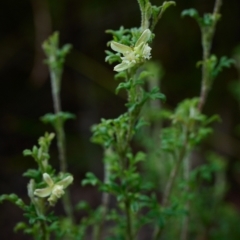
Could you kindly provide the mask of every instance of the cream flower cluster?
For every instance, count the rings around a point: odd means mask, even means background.
[[[34,195],[35,195],[42,198],[49,196],[48,200],[51,206],[54,206],[58,199],[61,198],[64,193],[64,189],[73,182],[73,178],[72,176],[68,176],[63,179],[62,180],[55,183],[54,182],[50,176],[49,174],[45,173],[43,175],[43,180],[47,183],[48,187],[41,189],[37,189],[34,191]]]
[[[137,41],[134,47],[130,47],[126,45],[113,41],[111,43],[111,48],[115,51],[120,53],[124,56],[122,58],[121,56],[122,62],[114,67],[114,71],[120,72],[127,69],[132,67],[137,64],[143,62],[147,59],[151,59],[151,46],[150,48],[147,42],[148,42],[151,36],[151,31],[147,28],[141,35]]]

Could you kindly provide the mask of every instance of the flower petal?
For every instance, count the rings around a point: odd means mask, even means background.
[[[62,188],[65,188],[73,182],[73,177],[71,176],[67,176],[67,177],[56,183],[55,185],[59,185],[64,187]]]
[[[125,70],[131,67],[130,64],[131,66],[131,64],[124,62],[123,62],[119,64],[114,67],[114,71],[120,72]]]
[[[136,63],[132,62],[127,62],[123,61],[122,63],[117,65],[114,67],[114,71],[120,72],[130,68],[134,66]]]
[[[34,196],[35,195],[39,197],[43,197],[41,198],[49,196],[51,194],[52,188],[51,187],[47,187],[47,188],[40,189],[36,189],[34,192]]]
[[[45,182],[50,186],[48,187],[52,187],[54,184],[53,180],[52,179],[49,174],[45,173],[43,173],[43,178]]]
[[[137,47],[142,43],[147,43],[148,39],[149,40],[151,36],[151,31],[148,29],[144,30],[144,31],[141,35],[137,41],[135,45],[135,47]]]
[[[129,47],[129,46],[118,43],[119,42],[112,41],[111,43],[111,47],[114,51],[124,54],[124,53],[133,51],[132,48]]]

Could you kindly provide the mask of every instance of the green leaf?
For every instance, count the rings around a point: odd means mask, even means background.
[[[61,72],[65,61],[66,55],[70,52],[71,46],[70,44],[67,44],[62,47],[62,48],[63,49],[59,48],[59,34],[58,32],[54,32],[47,40],[45,40],[42,46],[43,49],[47,57],[47,58],[44,62],[47,64],[52,71],[58,70],[58,72]]]
[[[217,66],[212,72],[212,76],[215,78],[223,69],[224,68],[230,68],[234,63],[235,65],[235,63],[234,59],[230,59],[225,56],[224,56],[222,57],[221,57]]]
[[[26,149],[23,151],[23,155],[26,156],[31,156],[32,155],[32,151],[30,149]]]
[[[200,18],[197,10],[192,8],[190,9],[189,9],[182,11],[181,15],[182,17],[189,16],[197,20],[198,22]]]
[[[23,173],[23,176],[28,177],[33,179],[37,179],[41,178],[42,175],[40,171],[35,169],[28,169],[27,171]]]
[[[153,5],[152,8],[152,17],[154,21],[156,21],[159,15],[162,8],[162,6],[157,6]]]
[[[131,86],[131,85],[130,81],[126,82],[121,82],[116,89],[116,91],[115,89],[116,94],[122,89],[124,89],[129,90]]]
[[[78,203],[75,208],[77,210],[83,210],[90,211],[91,209],[90,205],[89,204],[87,201],[82,201]]]
[[[143,71],[139,74],[138,79],[140,80],[144,79],[148,77],[153,76],[153,73],[149,71]]]
[[[139,202],[135,201],[131,204],[130,208],[131,207],[132,212],[137,213],[140,209],[140,208],[139,204],[140,206]]]
[[[61,123],[63,123],[67,120],[71,119],[75,119],[75,115],[71,113],[67,112],[60,112],[56,114],[50,113],[46,114],[42,117],[39,119],[44,123],[50,123],[55,127],[56,127],[58,123],[59,125],[59,121],[60,119]]]
[[[98,180],[98,179],[93,173],[89,172],[87,174],[86,172],[86,177],[83,181],[82,179],[82,186],[89,185],[87,184],[94,186],[95,186],[101,182]]]
[[[150,125],[150,123],[146,121],[142,118],[140,118],[135,127],[136,130],[138,130],[142,127],[145,126]]]
[[[28,228],[27,224],[23,222],[19,222],[19,224],[18,222],[14,228],[14,232],[18,232],[20,230],[24,230]]]
[[[109,63],[110,64],[114,63],[115,62],[121,62],[120,54],[118,53],[114,53],[108,50],[105,51],[105,52],[107,55],[105,59],[105,61]]]
[[[116,73],[114,77],[114,79],[118,80],[119,79],[123,79],[121,78],[126,79],[127,77],[127,72],[126,71],[123,71]]]
[[[145,153],[140,151],[140,152],[137,153],[134,159],[135,164],[136,163],[142,161],[144,161],[146,158],[146,154]]]
[[[171,6],[176,6],[176,3],[173,1],[165,1],[162,6],[161,13],[162,15],[167,9],[168,8]]]
[[[158,87],[154,87],[148,94],[148,98],[150,98],[152,100],[160,99],[164,101],[166,100],[165,95],[159,92],[159,88]]]
[[[21,198],[20,198],[15,194],[2,194],[4,195],[0,195],[0,203],[2,203],[4,201],[9,201],[13,203],[19,207],[20,208],[24,210],[26,206],[25,205]]]

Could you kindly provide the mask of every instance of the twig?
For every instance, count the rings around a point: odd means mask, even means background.
[[[60,168],[61,172],[65,173],[67,171],[66,150],[65,131],[64,133],[63,119],[59,117],[58,117],[56,121],[56,129],[57,145],[59,154]],[[58,115],[61,111],[60,89],[60,84],[61,80],[62,70],[52,69],[50,70],[51,78],[51,85],[54,109],[55,114]],[[66,213],[72,222],[74,222],[73,210],[72,208],[69,191],[67,188],[63,197],[62,199],[63,201],[63,206]]]
[[[187,214],[183,219],[181,233],[181,240],[186,240],[188,239],[189,223],[189,217],[190,203],[188,199],[185,204],[185,209],[187,213]],[[190,163],[192,159],[192,154],[190,154],[190,158],[188,155],[185,159],[184,169],[184,178],[186,182],[186,185],[184,190],[187,194],[189,191],[189,181],[191,168],[190,167]]]
[[[184,144],[180,152],[176,163],[170,174],[170,176],[168,181],[163,195],[162,206],[163,207],[167,207],[169,203],[169,201],[175,181],[179,171],[181,164],[183,161],[188,150],[188,133],[185,129],[185,139]],[[161,228],[157,227],[154,232],[154,236],[153,238],[154,240],[158,240],[162,234],[163,230],[163,228]]]
[[[101,212],[101,220],[99,224],[95,227],[94,232],[94,239],[99,240],[101,240],[102,239],[104,224],[106,220],[106,216],[108,211],[108,207],[110,198],[110,194],[107,192],[103,192],[102,197],[102,204],[101,202],[102,207]],[[105,149],[105,153],[104,170],[104,184],[110,183],[109,182],[110,174],[110,166],[108,162],[108,157],[111,157],[112,151],[111,147],[107,149]]]
[[[208,83],[210,78],[206,63],[207,60],[209,59],[212,42],[216,27],[217,20],[215,17],[215,20],[211,28],[207,27],[208,28],[202,27],[202,39],[203,55],[202,74],[202,82],[200,95],[200,99],[198,107],[199,111],[201,112],[204,105],[206,101],[208,95],[209,89]],[[216,1],[214,6],[213,15],[217,16],[215,15],[219,14],[222,3],[222,0],[216,0]]]
[[[65,134],[63,128],[63,121],[60,117],[58,118],[57,119],[56,127],[57,135],[56,133],[57,140],[57,144],[59,153],[60,169],[63,172],[67,172],[66,151]],[[59,82],[60,84],[61,72],[57,72],[52,70],[51,73],[51,79],[52,93],[54,109],[55,114],[58,115],[61,111],[60,89]]]

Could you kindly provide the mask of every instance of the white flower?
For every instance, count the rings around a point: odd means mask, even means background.
[[[55,183],[53,181],[49,174],[45,173],[43,175],[43,180],[47,183],[48,187],[41,189],[37,189],[34,191],[34,195],[35,195],[42,198],[49,196],[48,200],[51,206],[54,206],[58,199],[59,198],[61,198],[64,193],[64,189],[73,182],[73,178],[72,176],[68,176],[63,179],[62,180]]]
[[[126,45],[113,41],[111,43],[111,48],[115,51],[120,53],[124,56],[122,58],[121,56],[122,62],[114,67],[114,70],[118,72],[125,70],[134,66],[135,64],[143,62],[147,59],[151,59],[151,48],[147,43],[149,40],[151,36],[151,31],[147,28],[141,35],[139,39],[137,41],[134,47],[130,47]]]

